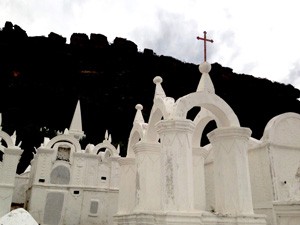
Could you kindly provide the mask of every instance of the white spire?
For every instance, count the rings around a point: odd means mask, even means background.
[[[73,135],[76,139],[80,140],[81,138],[85,136],[83,131],[82,130],[82,121],[81,114],[80,101],[78,100],[77,104],[73,117],[70,127],[69,132],[69,134]]]
[[[154,98],[159,96],[164,97],[166,97],[165,93],[161,85],[161,84],[163,80],[160,76],[156,76],[153,80],[154,84],[156,84],[155,93],[155,94]]]
[[[209,73],[211,69],[211,65],[209,63],[205,62],[204,62],[199,65],[199,70],[202,74],[197,90],[197,92],[203,91],[204,92],[213,93],[211,94],[215,93],[215,91],[214,86],[210,77]]]
[[[2,125],[1,127],[2,123],[2,113],[0,113],[0,130],[2,130]]]
[[[140,104],[137,104],[135,107],[136,111],[137,109],[136,114],[134,120],[133,124],[134,123],[144,123],[144,119],[141,111],[143,108],[144,107]]]

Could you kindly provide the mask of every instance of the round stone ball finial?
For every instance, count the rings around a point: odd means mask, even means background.
[[[208,63],[208,62],[204,62],[199,65],[199,70],[202,74],[205,73],[209,73],[211,69],[211,64]]]
[[[158,84],[162,83],[163,79],[159,76],[156,76],[153,80],[154,84]]]
[[[144,107],[140,104],[137,104],[135,107],[136,110],[142,110],[143,108]]]

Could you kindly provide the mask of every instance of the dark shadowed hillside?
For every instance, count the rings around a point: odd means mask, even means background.
[[[0,111],[2,115],[2,129],[12,135],[15,129],[17,133],[17,142],[22,141],[21,147],[25,150],[18,168],[18,173],[22,172],[30,161],[34,147],[39,147],[44,136],[53,137],[56,131],[62,131],[70,126],[71,121],[77,100],[80,98],[83,121],[83,129],[87,136],[82,142],[83,146],[89,143],[97,144],[103,140],[106,128],[112,135],[112,140],[114,144],[120,143],[122,154],[126,154],[126,147],[135,112],[135,105],[139,103],[144,106],[144,117],[147,122],[152,105],[155,87],[152,80],[156,76],[161,76],[164,80],[162,84],[167,95],[176,99],[196,90],[201,76],[197,65],[182,62],[169,56],[159,56],[149,49],[139,52],[136,44],[128,40],[117,37],[112,43],[108,43],[107,38],[101,34],[72,34],[70,44],[66,44],[66,38],[51,32],[48,36],[28,37],[25,31],[8,21],[0,32]],[[249,75],[233,73],[232,69],[223,67],[217,63],[213,63],[210,74],[215,86],[216,93],[230,105],[239,117],[241,125],[251,128],[253,137],[260,139],[266,124],[274,116],[288,111],[300,113],[300,103],[297,99],[300,95],[300,91],[292,86],[272,82],[266,79],[260,79]]]

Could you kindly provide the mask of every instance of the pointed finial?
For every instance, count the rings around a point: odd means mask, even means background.
[[[143,108],[144,107],[140,104],[137,104],[135,107],[136,111],[137,109],[136,114],[134,120],[133,124],[134,123],[144,123],[144,119],[141,111]]]
[[[109,134],[109,135],[108,140],[111,144],[112,140],[111,134]]]
[[[65,128],[64,133],[66,135],[70,134],[69,133],[69,132],[68,128]]]
[[[155,91],[155,96],[153,97],[159,97],[157,96],[166,97],[165,93],[161,85],[161,84],[163,80],[160,76],[156,76],[153,80],[153,81],[156,86]]]
[[[13,142],[14,147],[16,144],[16,131],[14,131],[13,136],[12,134],[11,138]]]
[[[43,143],[41,143],[41,147],[46,147],[46,146],[50,140],[48,137],[44,137]]]
[[[2,113],[0,113],[0,132],[2,129]]]
[[[85,136],[83,131],[82,130],[82,123],[81,112],[80,101],[78,100],[75,111],[73,117],[70,127],[69,134],[71,134],[78,140],[82,139]]]
[[[120,153],[120,145],[118,143],[117,150],[118,156]]]
[[[108,130],[106,130],[105,133],[105,140],[108,140]]]
[[[211,69],[211,65],[209,63],[205,62],[204,62],[199,65],[199,70],[202,74],[197,90],[197,92],[204,91],[204,92],[213,93],[211,94],[215,93],[215,91],[214,86],[210,77],[209,73]]]

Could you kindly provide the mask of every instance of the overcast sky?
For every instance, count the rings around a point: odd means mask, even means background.
[[[182,61],[198,64],[203,61],[203,43],[197,40],[196,36],[203,36],[203,31],[207,31],[207,38],[214,39],[214,44],[207,43],[207,61],[212,63],[217,62],[226,67],[231,67],[235,73],[243,73],[284,83],[291,84],[300,89],[300,31],[299,27],[300,17],[300,2],[295,0],[213,0],[92,0],[0,0],[0,27],[4,27],[5,21],[10,21],[24,29],[29,36],[43,35],[47,36],[51,31],[66,37],[69,42],[72,33],[100,33],[107,36],[109,42],[113,42],[115,37],[123,37],[136,43],[141,52],[145,48],[153,49],[158,55],[172,56]]]

